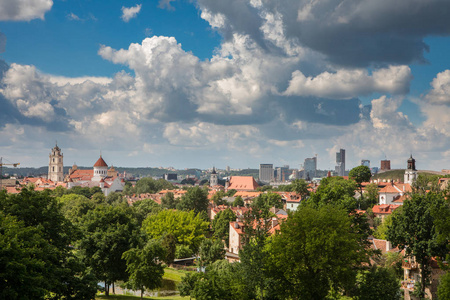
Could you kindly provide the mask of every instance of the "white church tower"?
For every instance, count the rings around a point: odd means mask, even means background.
[[[415,165],[415,160],[411,155],[407,162],[407,169],[405,170],[404,179],[404,183],[412,184],[417,178],[417,171]]]
[[[49,157],[49,161],[48,178],[54,182],[61,182],[64,180],[63,171],[63,153],[62,155],[61,150],[56,144],[54,148],[52,149],[50,154]]]
[[[213,187],[218,185],[218,176],[216,172],[215,168],[214,166],[210,177],[210,187]]]

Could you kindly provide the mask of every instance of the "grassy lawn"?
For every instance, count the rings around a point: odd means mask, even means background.
[[[163,277],[164,279],[168,279],[177,282],[181,282],[182,278],[183,277],[189,272],[187,271],[182,270],[178,270],[171,268],[165,268],[164,270],[165,272]]]
[[[163,278],[164,279],[170,280],[178,284],[182,279],[189,271],[182,270],[178,270],[171,268],[165,268],[164,271],[165,272]],[[106,295],[101,294],[96,296],[96,299],[107,299],[130,300],[136,300],[141,298],[139,296],[121,295],[112,295],[112,294],[108,297],[104,296]],[[182,297],[178,295],[176,296],[154,297],[145,297],[144,295],[144,299],[163,299],[168,300],[189,299],[189,297]]]
[[[111,295],[107,297],[108,296],[102,295],[97,295],[95,299],[98,300],[103,299],[107,300],[105,299],[113,300],[111,299],[124,300],[137,300],[141,298],[138,296],[118,295]],[[162,297],[145,297],[145,296],[142,298],[147,299],[152,299],[159,300],[157,299],[164,300],[162,299],[169,300],[174,300],[185,299],[189,299],[189,297],[174,296]]]

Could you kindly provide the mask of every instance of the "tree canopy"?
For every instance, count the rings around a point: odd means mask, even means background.
[[[404,202],[401,210],[396,210],[392,215],[392,225],[388,226],[387,235],[387,239],[392,242],[393,246],[397,246],[401,249],[406,249],[406,254],[413,256],[419,264],[422,276],[417,291],[419,297],[424,297],[426,287],[431,273],[430,266],[432,257],[439,257],[443,259],[447,253],[448,240],[444,240],[438,239],[438,233],[434,221],[434,211],[448,212],[448,206],[446,206],[444,196],[440,193],[435,193],[431,192],[426,194],[413,193],[409,199]]]
[[[143,297],[143,292],[145,288],[150,289],[154,289],[160,286],[164,272],[164,268],[160,262],[164,257],[164,251],[159,242],[155,240],[151,240],[142,248],[133,248],[123,253],[122,258],[126,260],[127,270],[129,277],[128,281],[126,282],[126,286],[132,289],[141,290],[141,300]]]
[[[318,209],[303,207],[291,215],[281,226],[281,234],[275,235],[271,240],[266,250],[270,253],[268,265],[273,283],[284,298],[295,298],[301,294],[303,299],[324,299],[331,288],[347,287],[352,285],[356,267],[366,260],[366,252],[359,242],[359,238],[356,232],[349,230],[352,220],[346,211],[329,205],[324,205]]]
[[[201,242],[205,238],[204,234],[208,227],[209,223],[204,221],[200,216],[193,211],[186,211],[164,210],[155,215],[149,215],[143,223],[143,229],[151,239],[158,239],[167,234],[171,234],[177,239],[177,244],[181,244],[189,246],[193,251],[197,250]]]
[[[177,204],[177,209],[186,211],[193,210],[196,214],[202,212],[206,212],[209,204],[208,195],[206,190],[199,187],[194,187],[188,189],[186,193],[181,197],[181,201]]]

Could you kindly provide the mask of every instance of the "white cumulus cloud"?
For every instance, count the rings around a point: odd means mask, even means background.
[[[0,3],[0,21],[29,21],[33,19],[44,19],[44,15],[52,8],[53,2],[52,0],[2,0]]]
[[[129,22],[129,20],[135,18],[140,11],[142,5],[140,4],[136,4],[138,5],[132,7],[126,8],[128,7],[122,7],[122,15],[121,17],[124,22]]]

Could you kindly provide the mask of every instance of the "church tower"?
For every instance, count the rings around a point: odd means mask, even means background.
[[[61,150],[56,144],[54,148],[52,149],[50,154],[49,157],[49,161],[48,178],[54,182],[61,182],[64,180],[63,171],[63,153],[62,155]]]
[[[108,166],[104,160],[103,159],[101,155],[100,156],[100,157],[94,165],[93,167],[94,171],[94,175],[91,180],[94,181],[100,181],[105,177],[107,177]]]
[[[415,165],[415,160],[411,155],[407,162],[407,169],[405,170],[404,179],[404,183],[412,184],[417,178],[417,171]]]
[[[218,176],[216,172],[215,168],[214,166],[210,177],[210,187],[217,186],[218,184]]]

